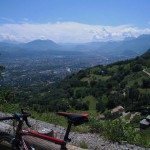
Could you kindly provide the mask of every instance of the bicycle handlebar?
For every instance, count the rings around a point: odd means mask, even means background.
[[[0,117],[0,121],[11,120],[15,118],[12,116],[10,117]]]
[[[22,121],[20,120],[25,121],[25,122],[28,127],[32,127],[31,126],[28,120],[28,117],[32,115],[31,114],[27,112],[24,112],[23,108],[22,110],[21,108],[21,113],[14,113],[13,116],[7,117],[0,117],[0,121],[11,120]]]

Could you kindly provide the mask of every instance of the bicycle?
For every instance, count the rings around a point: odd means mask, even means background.
[[[34,137],[42,139],[56,144],[60,145],[60,150],[67,150],[66,144],[72,140],[69,138],[69,134],[71,130],[72,125],[77,126],[82,124],[86,122],[88,122],[88,114],[79,114],[63,112],[58,112],[57,114],[66,118],[67,118],[68,122],[68,125],[63,140],[58,138],[52,137],[34,130],[28,129],[24,130],[23,127],[24,121],[29,128],[32,126],[29,124],[28,117],[32,115],[31,114],[27,112],[24,112],[23,108],[21,111],[21,113],[14,113],[12,116],[8,117],[2,117],[1,116],[0,121],[9,120],[16,120],[18,123],[16,130],[15,135],[13,136],[7,133],[3,132],[0,133],[0,141],[5,141],[11,144],[11,149],[14,150],[35,150],[35,148],[27,142],[25,141],[23,137],[27,135],[28,135],[34,138]]]

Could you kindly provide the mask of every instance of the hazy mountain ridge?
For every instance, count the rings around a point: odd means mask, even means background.
[[[97,52],[104,55],[113,55],[118,53],[123,55],[126,51],[126,55],[131,54],[129,53],[134,53],[134,55],[141,54],[144,52],[144,49],[148,49],[150,46],[150,35],[142,35],[136,38],[129,37],[131,38],[126,38],[122,41],[117,41],[99,42],[92,42],[80,44],[73,44],[67,45],[67,46],[69,50],[69,47],[75,50],[80,51],[89,51],[87,52],[93,51],[97,53]]]
[[[59,55],[68,54],[79,54],[94,55],[98,55],[96,54],[106,57],[119,57],[117,56],[126,57],[132,57],[140,55],[145,52],[144,50],[148,49],[150,46],[150,35],[142,35],[136,38],[129,38],[122,41],[118,41],[98,42],[94,42],[79,44],[58,44],[54,42],[51,40],[36,40],[26,43],[15,44],[13,43],[0,42],[0,52],[5,54],[6,52],[6,55],[15,56],[19,57],[29,55],[27,56],[38,55],[42,55],[46,54],[55,55]]]
[[[62,47],[51,40],[35,40],[30,42],[29,42],[22,45],[23,48],[33,50],[39,51],[52,50],[60,50],[61,48]]]

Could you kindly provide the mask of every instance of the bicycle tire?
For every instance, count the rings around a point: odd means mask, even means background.
[[[12,149],[12,140],[15,138],[13,136],[5,132],[0,132],[0,143],[1,145],[5,145],[5,147],[8,147]]]

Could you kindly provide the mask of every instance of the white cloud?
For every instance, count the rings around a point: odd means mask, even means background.
[[[136,37],[142,34],[150,34],[150,28],[146,28],[144,29],[140,28],[130,25],[110,26],[92,25],[91,25],[73,22],[58,22],[56,23],[35,24],[31,23],[5,24],[0,24],[0,40],[12,40],[22,42],[26,42],[37,39],[50,39],[56,42],[61,42],[66,43],[70,42],[73,43],[77,43],[95,41],[100,41],[117,40],[121,40],[125,38],[125,37],[129,37],[133,36]]]
[[[13,19],[5,17],[1,17],[0,20],[2,20],[10,23],[14,23],[15,21]]]

